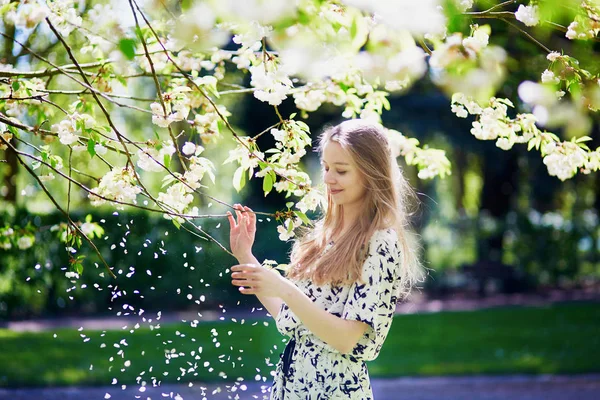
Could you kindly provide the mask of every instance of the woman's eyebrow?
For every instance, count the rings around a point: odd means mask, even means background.
[[[335,162],[332,164],[336,165],[334,164],[343,165],[349,165],[349,163],[341,162]],[[321,164],[323,164],[326,162],[322,161],[321,160]]]

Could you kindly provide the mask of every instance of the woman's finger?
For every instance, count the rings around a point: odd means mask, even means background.
[[[231,267],[231,271],[254,272],[258,271],[259,270],[259,266],[254,264],[237,264]]]
[[[256,214],[248,207],[244,207],[248,217],[248,222],[251,227],[256,225]]]
[[[245,280],[241,280],[237,279],[239,280],[232,280],[232,284],[236,286],[243,286],[245,287],[250,286],[254,286],[252,281]]]
[[[231,212],[229,211],[227,211],[227,217],[229,221],[230,227],[231,228],[233,229],[237,227],[237,224]]]
[[[253,295],[251,294],[256,294],[256,290],[249,288],[240,287],[239,290],[242,294]]]
[[[237,221],[238,225],[242,223],[243,222],[243,218],[242,214],[240,210],[241,209],[241,205],[237,204],[234,205],[235,212],[237,216]]]

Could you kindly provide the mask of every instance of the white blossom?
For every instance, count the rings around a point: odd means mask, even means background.
[[[279,105],[286,98],[293,86],[291,81],[288,76],[279,69],[272,71],[265,71],[265,64],[261,64],[256,66],[250,67],[251,79],[251,85],[257,89],[254,93],[255,97],[263,102],[267,102],[271,105]]]
[[[93,235],[95,227],[95,224],[90,222],[85,222],[81,225],[80,229],[87,237],[88,235],[88,237]]]
[[[136,195],[141,192],[141,188],[135,185],[135,177],[133,172],[125,167],[120,168],[114,168],[103,176],[98,187],[91,190],[88,196],[94,206],[103,204],[107,201],[97,196],[99,196],[122,202],[131,202],[136,204]],[[117,203],[116,208],[121,210],[124,209],[123,205]]]
[[[455,0],[455,2],[457,6],[461,12],[465,12],[469,9],[473,7],[474,0]]]
[[[81,17],[77,13],[77,9],[74,4],[76,0],[58,0],[45,2],[51,11],[48,15],[48,18],[62,36],[69,36],[72,31],[77,27],[81,26],[83,21]]]
[[[258,51],[262,46],[261,40],[264,38],[268,38],[273,30],[272,26],[264,26],[254,20],[248,24],[238,25],[235,30],[239,33],[233,37],[233,42],[242,46],[243,50],[249,49],[252,51]]]
[[[172,143],[168,141],[162,142],[162,146],[159,151],[154,148],[139,149],[137,153],[138,157],[137,165],[144,170],[150,172],[159,172],[164,171],[164,167],[159,164],[164,164],[164,156],[170,156],[177,151],[176,150]]]
[[[214,173],[215,169],[214,164],[209,159],[202,157],[192,156],[190,159],[190,165],[188,170],[184,174],[184,178],[188,185],[195,189],[201,186],[199,182],[203,179],[205,174],[208,174],[210,179],[214,184],[215,180],[215,176]]]
[[[68,271],[65,274],[66,278],[73,279],[79,279],[79,275],[76,272]]]
[[[519,85],[518,90],[519,97],[526,103],[530,104],[549,105],[556,103],[556,97],[552,89],[543,85],[534,82],[528,81],[524,81]]]
[[[300,91],[293,94],[295,104],[299,109],[312,112],[317,110],[327,99],[327,97],[324,90],[318,89],[310,89],[305,91]]]
[[[302,221],[298,218],[293,219],[286,219],[283,225],[278,225],[277,230],[279,234],[279,239],[282,241],[286,241],[295,236],[294,229],[302,224]],[[288,232],[290,225],[292,226],[291,230]]]
[[[286,140],[287,133],[285,130],[281,130],[274,128],[273,127],[270,131],[270,132],[275,139],[276,141],[283,142]]]
[[[29,235],[24,235],[26,236],[21,236],[17,241],[17,247],[22,250],[28,249],[29,248],[33,245],[34,241],[34,237],[33,237]]]
[[[551,83],[555,84],[560,82],[559,78],[555,76],[553,72],[547,69],[542,73],[541,78],[542,83]]]
[[[552,62],[556,61],[560,56],[561,58],[561,54],[557,52],[553,51],[548,54],[546,58],[550,61]]]
[[[467,111],[462,105],[452,104],[451,109],[451,111],[461,118],[465,118],[469,115]]]
[[[375,14],[378,19],[394,29],[400,31],[408,31],[415,35],[422,35],[427,33],[436,34],[443,32],[445,24],[445,18],[440,6],[440,0],[397,0],[393,1],[387,0],[345,0],[344,2]]]
[[[46,175],[40,175],[37,177],[41,180],[39,181],[45,182],[50,181],[55,179],[55,175],[51,172],[47,172],[49,173]]]
[[[520,5],[515,13],[515,18],[521,22],[528,26],[536,26],[539,22],[539,13],[538,6],[528,6]]]
[[[221,28],[216,23],[217,17],[209,5],[204,2],[193,2],[192,7],[180,16],[176,22],[173,37],[177,47],[184,46],[187,48],[191,48],[196,51],[206,51],[221,47],[227,43],[230,37],[229,32]]]
[[[496,146],[504,150],[509,150],[513,147],[514,143],[514,141],[510,139],[512,138],[503,137],[499,137],[496,142]]]
[[[102,155],[106,154],[108,150],[106,147],[101,144],[97,143],[96,145],[95,143],[94,149],[97,154]]]
[[[217,16],[224,20],[237,22],[250,21],[256,21],[262,25],[269,25],[281,20],[281,19],[295,15],[297,6],[296,1],[266,0],[247,0],[243,1],[235,0],[212,0],[211,5]]]
[[[21,26],[29,29],[33,28],[46,17],[48,13],[48,9],[44,7],[39,5],[27,4],[21,4],[17,9],[7,12],[5,18],[6,20],[12,22],[16,26]]]
[[[477,52],[478,52],[487,46],[489,42],[489,34],[483,29],[478,27],[478,28],[474,30],[473,35],[462,40],[463,46],[468,47],[472,49]]]
[[[157,199],[162,202],[169,206],[174,211],[178,213],[183,213],[183,211],[193,200],[193,195],[189,193],[185,185],[181,182],[177,182],[168,188],[166,192],[160,192]],[[164,218],[170,218],[169,214],[164,214]]]
[[[316,190],[312,189],[295,205],[301,212],[305,213],[310,210],[310,211],[314,211],[319,205],[324,206],[326,202],[326,200],[324,196]]]
[[[183,153],[187,155],[191,155],[195,153],[196,149],[196,145],[194,143],[190,142],[186,142],[183,147],[182,150]]]
[[[582,39],[582,40],[594,38],[600,30],[600,25],[596,23],[594,26],[590,26],[589,22],[576,20],[569,25],[565,36],[569,39],[573,40],[576,39]]]

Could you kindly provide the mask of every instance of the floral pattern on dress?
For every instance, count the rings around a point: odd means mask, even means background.
[[[283,354],[276,367],[275,376],[270,395],[270,400],[293,399],[333,399],[372,400],[373,396],[367,367],[364,361],[371,361],[377,358],[390,329],[394,314],[400,286],[400,252],[396,231],[390,228],[376,231],[369,241],[369,251],[362,270],[362,283],[356,282],[349,286],[338,286],[327,284],[319,287],[305,279],[294,282],[309,298],[319,306],[332,314],[345,319],[361,321],[370,326],[350,352],[343,354],[314,335],[284,303],[275,320],[279,332],[295,340],[287,380],[283,375]],[[324,251],[328,251],[334,243],[329,243]]]

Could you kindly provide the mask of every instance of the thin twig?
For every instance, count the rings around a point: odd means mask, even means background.
[[[17,156],[18,160],[38,182],[41,187],[46,194],[54,204],[57,209],[62,212],[70,224],[93,248],[104,264],[109,274],[114,278],[116,277],[106,262],[104,258],[100,252],[91,239],[88,238],[85,234],[70,217],[68,213],[64,211],[47,189],[41,180],[34,172],[21,158],[22,157]],[[9,143],[5,141],[12,149],[16,153],[24,154],[19,152]]]

